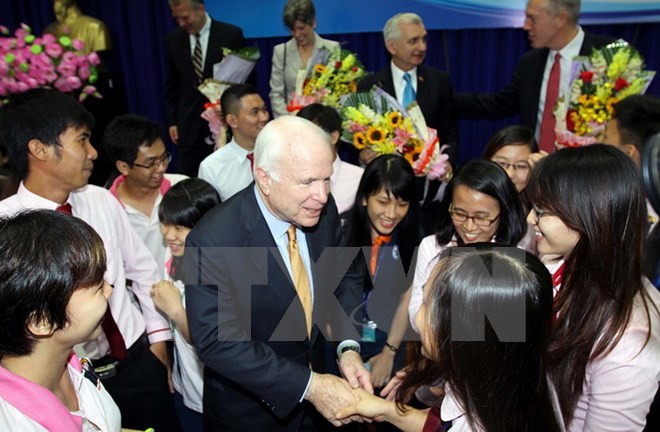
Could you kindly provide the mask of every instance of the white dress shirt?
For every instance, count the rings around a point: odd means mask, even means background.
[[[247,157],[249,151],[243,148],[233,139],[228,144],[210,154],[200,164],[198,177],[208,182],[215,187],[219,194],[222,201],[225,201],[235,194],[249,185],[253,180],[253,176],[249,160]]]
[[[404,75],[406,72],[400,69],[391,61],[391,70],[395,92],[397,101],[403,106],[403,96],[406,84],[404,77]],[[415,67],[407,72],[411,77],[411,82],[416,95],[417,93],[417,68]]]
[[[573,59],[579,55],[584,39],[584,31],[578,25],[578,33],[568,44],[558,51],[550,51],[545,66],[539,98],[539,104],[537,116],[537,124],[535,134],[536,139],[538,140],[544,111],[547,88],[550,72],[555,60],[555,56],[558,52],[561,56],[560,63],[560,71],[559,98],[566,97],[570,97],[570,84]]]
[[[107,257],[107,268],[103,279],[114,288],[108,301],[112,315],[128,349],[146,330],[150,343],[172,339],[168,322],[156,309],[150,296],[150,287],[159,280],[156,263],[151,254],[132,228],[122,207],[108,190],[92,185],[88,185],[71,193],[67,201],[72,207],[72,214],[88,223],[99,235],[103,241]],[[23,209],[46,209],[55,210],[59,204],[32,193],[21,183],[16,194],[0,202],[0,215],[12,215]],[[93,359],[101,358],[109,353],[109,343],[102,332],[97,339],[83,344],[83,348],[89,357]],[[133,282],[130,290],[138,298],[142,313],[133,302],[126,283],[127,279]]]

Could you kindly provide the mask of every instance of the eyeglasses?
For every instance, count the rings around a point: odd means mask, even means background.
[[[151,170],[160,165],[168,166],[171,161],[172,157],[170,153],[166,151],[160,158],[154,160],[147,164],[139,164],[134,162],[132,165],[135,166]]]
[[[498,160],[492,160],[506,170],[510,168],[512,168],[516,171],[526,171],[530,170],[531,167],[530,167],[529,163],[525,162],[510,163]]]
[[[449,213],[453,221],[462,223],[465,222],[470,218],[476,226],[485,227],[489,227],[499,218],[499,214],[494,218],[490,219],[485,217],[479,216],[470,216],[463,212],[453,210],[452,206],[450,204]]]
[[[540,208],[535,205],[532,205],[532,210],[534,211],[534,215],[535,221],[538,225],[540,219],[545,216],[554,216],[557,214],[556,213],[549,211],[540,209]]]

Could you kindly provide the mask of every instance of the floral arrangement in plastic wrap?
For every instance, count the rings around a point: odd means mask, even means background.
[[[568,98],[560,98],[554,112],[556,123],[556,144],[558,148],[588,145],[598,141],[605,129],[607,121],[611,119],[614,105],[619,101],[631,95],[645,93],[656,72],[644,70],[644,61],[641,55],[625,41],[618,40],[600,49],[595,49],[589,57],[580,56],[574,59],[571,72],[570,94]]]
[[[448,155],[441,153],[449,146],[441,145],[435,129],[428,128],[418,105],[415,101],[406,109],[401,106],[397,100],[378,87],[374,87],[370,92],[352,94],[342,98],[343,139],[352,143],[359,150],[368,148],[379,154],[399,154],[409,162],[417,176],[426,176],[432,180],[440,178],[446,173],[447,167]]]
[[[303,69],[297,79],[295,92],[291,96],[287,111],[295,112],[312,103],[319,103],[339,109],[342,96],[357,92],[357,82],[366,75],[366,70],[354,53],[342,49],[329,50],[325,48],[321,48],[312,60],[313,67],[306,74]]]
[[[10,94],[20,93],[33,88],[48,86],[52,86],[63,92],[71,92],[80,90],[79,101],[83,100],[89,96],[102,97],[93,84],[98,80],[98,72],[96,68],[100,61],[96,53],[85,54],[83,41],[65,36],[56,39],[54,35],[46,34],[41,37],[37,37],[32,34],[29,26],[22,24],[11,37],[7,28],[0,26],[0,31],[4,36],[0,38],[0,106]]]
[[[260,50],[255,47],[249,47],[233,50],[222,47],[224,58],[213,67],[213,78],[206,79],[198,86],[198,90],[207,97],[208,102],[204,104],[204,110],[200,116],[208,122],[211,136],[206,139],[207,144],[212,145],[217,149],[225,145],[227,128],[221,111],[220,100],[223,92],[232,85],[246,82],[260,56]]]

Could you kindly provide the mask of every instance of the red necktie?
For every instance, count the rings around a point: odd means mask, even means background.
[[[557,52],[554,62],[552,66],[547,84],[545,103],[544,108],[539,138],[539,148],[549,153],[553,152],[555,148],[555,125],[556,123],[553,111],[557,102],[559,91],[561,68],[560,64],[561,56]]]
[[[250,167],[252,173],[254,169],[254,153],[248,153],[246,156],[246,157],[250,162]]]
[[[387,236],[379,235],[372,243],[370,263],[370,270],[372,275],[375,275],[377,269],[378,257],[378,253],[379,249],[382,244],[390,242],[391,238],[391,235]]]
[[[110,306],[106,310],[102,326],[103,331],[109,343],[111,356],[118,360],[123,360],[126,355],[126,348],[124,340],[110,311]],[[72,215],[72,207],[68,202],[57,207],[56,211],[73,216]]]

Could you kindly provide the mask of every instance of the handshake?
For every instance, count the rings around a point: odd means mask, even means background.
[[[373,388],[369,371],[365,367],[359,354],[354,351],[347,351],[340,357],[339,366],[345,380],[334,375],[313,373],[309,388],[305,397],[327,420],[335,426],[340,426],[354,421],[363,422],[379,421],[378,415],[374,415],[373,409],[367,409],[366,402],[375,402],[382,399],[373,395]],[[387,390],[400,382],[396,376],[384,391],[394,396],[395,391]]]

